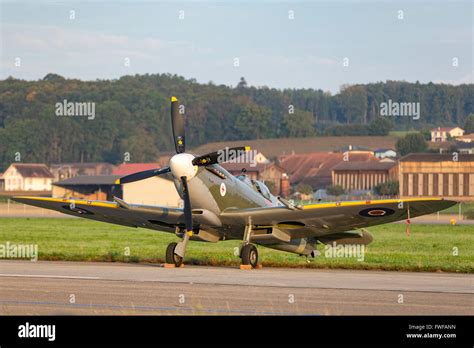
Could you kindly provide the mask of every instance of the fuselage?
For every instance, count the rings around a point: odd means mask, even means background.
[[[188,180],[188,184],[192,210],[203,209],[210,211],[218,217],[222,212],[232,209],[242,209],[263,207],[282,206],[282,203],[273,195],[269,192],[267,187],[261,181],[253,181],[244,175],[237,177],[231,174],[221,166],[216,164],[204,167],[199,167],[193,177]],[[221,233],[227,235],[227,238],[241,238],[245,226],[220,226],[217,230]],[[182,196],[182,190],[181,183],[175,176],[174,181],[178,193]],[[215,226],[201,226],[205,229],[216,229]]]
[[[241,209],[262,207],[277,206],[282,205],[275,196],[270,193],[265,185],[259,181],[252,181],[247,177],[243,176],[238,178],[231,174],[221,166],[216,164],[206,167],[199,167],[196,175],[188,181],[188,185],[191,199],[191,204],[193,209],[206,209],[219,216],[224,210],[231,209]],[[182,189],[180,181],[175,178],[174,182],[178,192],[182,196]]]

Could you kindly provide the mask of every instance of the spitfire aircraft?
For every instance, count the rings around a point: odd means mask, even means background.
[[[118,179],[116,184],[123,184],[169,173],[184,204],[184,208],[178,208],[133,204],[128,203],[119,198],[114,198],[114,202],[36,197],[14,197],[15,201],[89,219],[132,227],[140,227],[177,234],[181,240],[168,245],[165,258],[167,263],[178,267],[182,265],[189,241],[216,242],[226,240],[240,240],[239,254],[242,264],[255,269],[258,265],[257,245],[306,256],[318,255],[317,244],[369,244],[373,237],[364,229],[371,226],[393,222],[432,213],[447,208],[457,203],[440,198],[394,199],[321,203],[305,205],[295,205],[280,197],[274,196],[263,182],[251,179],[245,175],[233,176],[218,164],[233,159],[222,155],[224,151],[228,153],[244,153],[250,148],[238,147],[196,156],[185,151],[185,116],[179,112],[178,99],[171,97],[172,128],[176,153],[170,158],[169,166],[135,173]]]

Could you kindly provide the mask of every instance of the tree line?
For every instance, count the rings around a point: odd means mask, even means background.
[[[105,161],[119,164],[128,153],[132,162],[153,161],[159,152],[173,151],[169,113],[170,95],[176,95],[185,109],[188,147],[193,147],[208,142],[287,137],[300,137],[334,135],[386,135],[391,130],[427,129],[436,126],[463,125],[467,115],[474,112],[474,84],[455,86],[430,83],[426,84],[391,81],[345,86],[336,94],[314,89],[277,89],[265,87],[249,87],[244,78],[234,87],[209,83],[203,84],[191,79],[169,74],[153,74],[126,76],[113,80],[84,81],[64,78],[55,74],[49,74],[39,81],[28,81],[10,78],[0,81],[0,171],[4,169],[19,156],[21,161],[52,163]],[[409,117],[394,118],[380,115],[380,104],[388,101],[420,103],[420,117],[417,121]],[[95,117],[57,116],[55,104],[64,102],[95,103]]]

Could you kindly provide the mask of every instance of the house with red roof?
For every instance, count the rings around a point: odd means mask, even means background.
[[[278,158],[280,167],[284,168],[289,177],[291,186],[302,184],[310,185],[314,190],[323,189],[333,184],[332,172],[334,167],[343,162],[369,162],[371,161],[378,162],[378,159],[371,153],[367,153],[339,152],[335,153],[331,152],[312,152],[314,153],[295,154],[283,155]]]
[[[470,133],[456,138],[456,140],[465,143],[474,143],[474,133]]]
[[[53,175],[45,164],[35,163],[13,163],[6,170],[2,177],[4,181],[4,187],[5,191],[51,191],[51,184],[53,179]]]

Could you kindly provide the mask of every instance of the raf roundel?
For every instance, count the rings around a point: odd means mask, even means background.
[[[359,212],[359,215],[366,217],[382,217],[392,215],[394,212],[394,210],[387,208],[380,208],[376,207],[378,208],[373,208],[365,209]]]
[[[221,183],[220,188],[220,192],[221,196],[225,196],[226,192],[226,187],[225,183]]]

